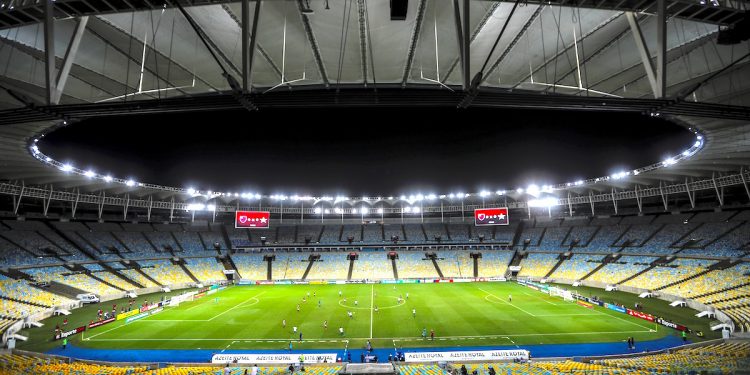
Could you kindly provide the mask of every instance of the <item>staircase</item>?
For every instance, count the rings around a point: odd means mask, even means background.
[[[71,299],[76,300],[76,296],[79,294],[87,294],[88,292],[84,291],[68,285],[60,283],[56,281],[50,281],[47,287],[41,287],[36,285],[32,285],[42,290],[65,297]]]
[[[305,280],[309,273],[315,261],[312,258],[311,260],[310,258],[309,263],[302,277],[302,280]],[[343,226],[342,229],[343,231]]]
[[[652,262],[649,266],[642,270],[622,280],[617,283],[619,285],[629,281],[653,269],[659,264],[657,259],[657,261]]]
[[[124,291],[126,290],[113,284],[100,278],[97,276],[92,272],[86,274],[93,279],[99,282],[117,290]]]
[[[0,299],[2,299],[19,303],[29,305],[47,308],[50,308],[51,306],[44,305],[42,304],[29,301],[25,301],[6,296],[0,296]]]
[[[106,270],[111,273],[123,280],[129,283],[137,288],[144,288],[144,286],[135,281],[130,279],[112,267],[105,263],[101,263],[100,265]]]
[[[172,259],[171,258],[172,263],[176,265],[179,265],[182,269],[194,282],[199,283],[200,281],[194,276],[190,270],[186,267],[184,259],[180,259],[182,260],[176,262]]]
[[[738,285],[736,285],[707,293],[704,294],[691,297],[693,299],[710,296],[710,295],[717,294],[730,290],[737,289],[745,286],[750,285],[750,282],[746,282]],[[717,300],[713,300],[712,303],[718,302],[722,302],[727,301],[733,299],[744,298],[741,296],[740,296],[728,299]]]
[[[525,226],[525,222],[523,220],[521,221],[520,221],[517,227],[514,235],[512,244],[514,247],[518,245],[521,238],[522,233]]]
[[[270,258],[269,258],[265,261],[267,261],[267,280],[269,281],[273,279],[273,269],[272,264],[273,260]]]
[[[350,261],[349,267],[348,269],[347,280],[351,280],[353,271],[354,263],[355,261],[353,257]]]
[[[237,278],[241,279],[241,276],[233,260],[229,254],[226,254],[226,255],[222,257],[218,257],[219,261],[223,264],[225,270],[234,270],[235,274]]]
[[[674,285],[676,285],[698,277],[706,274],[712,271],[717,270],[722,270],[730,267],[740,262],[734,262],[730,260],[724,260],[710,266],[705,270],[681,280],[665,285],[655,289],[656,290],[662,290]]]
[[[165,286],[159,282],[155,279],[150,276],[146,273],[139,267],[133,268],[133,269],[140,274],[145,278],[149,280],[156,285],[160,287],[161,287]]]
[[[560,254],[558,262],[555,264],[545,276],[545,278],[549,278],[555,271],[565,260],[570,259],[571,256],[572,258],[572,254],[570,257],[563,255],[565,254]]]
[[[228,247],[228,253],[231,253],[231,248],[232,250],[234,246],[231,241],[228,235],[228,233],[225,225],[220,225],[221,231],[222,236],[225,242]]]
[[[444,277],[441,270],[440,269],[435,258],[431,258],[431,260],[436,270],[438,275],[441,279]]]
[[[605,256],[601,264],[596,267],[591,271],[580,279],[580,280],[584,280],[591,276],[592,275],[597,272],[607,264],[613,261],[614,259],[612,254],[608,254],[610,255]]]
[[[396,280],[399,278],[398,275],[396,262],[395,258],[393,259],[391,259],[392,265],[393,275]]]
[[[478,256],[473,258],[473,277],[476,278],[478,277],[479,266],[478,261],[479,257]]]

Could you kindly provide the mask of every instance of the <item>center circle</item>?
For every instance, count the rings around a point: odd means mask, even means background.
[[[396,300],[396,304],[385,306],[378,306],[378,309],[386,309],[398,307],[405,305],[405,301],[403,298],[399,304],[398,299],[400,297],[392,296],[384,296],[387,298],[392,298]],[[371,310],[371,307],[362,307],[344,304],[344,300],[342,299],[338,301],[339,305],[348,309],[367,310]]]

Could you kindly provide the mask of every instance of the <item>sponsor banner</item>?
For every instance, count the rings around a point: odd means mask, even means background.
[[[201,293],[196,293],[193,297],[194,300],[197,299],[204,297],[207,294],[204,292],[199,292]]]
[[[652,315],[638,311],[629,309],[626,309],[628,315],[629,315],[642,319],[652,322],[654,322],[656,318]]]
[[[89,329],[104,325],[112,322],[116,321],[116,318],[110,318],[108,319],[99,321],[91,323],[88,326]]]
[[[622,313],[627,313],[627,309],[623,307],[620,306],[607,303],[606,302],[604,306],[608,309],[616,311]]]
[[[310,281],[309,284],[312,285],[324,285],[328,284],[328,281],[322,280],[317,280],[313,281]]]
[[[529,352],[526,350],[491,350],[487,351],[457,351],[435,352],[410,352],[404,353],[405,362],[432,362],[455,361],[485,361],[508,360],[513,360],[517,359],[526,360],[529,358]]]
[[[139,313],[139,314],[134,316],[128,317],[125,321],[126,324],[146,317],[150,315],[146,312],[142,312],[144,313]]]
[[[269,228],[270,216],[270,212],[264,211],[236,211],[235,216],[235,228]]]
[[[237,272],[234,270],[229,270],[225,269],[224,271],[223,269],[224,274],[234,274]]]
[[[217,293],[217,290],[215,289],[211,289],[213,290],[209,290],[207,293],[207,295],[211,295]]]
[[[140,313],[140,311],[139,309],[135,309],[124,313],[119,314],[116,316],[116,320],[122,320]]]
[[[213,354],[211,361],[213,363],[231,363],[244,364],[267,363],[280,364],[299,363],[301,359],[305,364],[314,363],[336,363],[336,353],[309,353],[299,354],[289,353],[287,354],[281,353],[279,354]]]
[[[672,328],[679,331],[687,331],[687,327],[671,322],[665,320],[661,318],[655,319],[657,323],[667,327]]]
[[[508,207],[502,207],[500,208],[492,208],[476,209],[474,213],[475,222],[475,226],[500,225],[509,225]]]
[[[82,326],[75,329],[55,334],[54,338],[55,340],[59,340],[82,332],[86,330],[86,326]]]
[[[160,305],[160,303],[156,303],[144,306],[143,305],[140,309],[140,312],[145,312],[158,308]]]
[[[578,300],[580,301],[576,301],[577,304],[584,307],[591,309],[593,308],[593,305],[590,303],[582,301]]]
[[[466,283],[471,282],[476,280],[470,279],[452,279],[452,282],[459,283]]]
[[[504,277],[489,277],[491,278],[481,279],[479,280],[482,281],[500,281],[504,282],[508,280]]]

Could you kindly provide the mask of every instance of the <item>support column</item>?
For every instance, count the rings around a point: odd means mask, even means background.
[[[642,63],[646,72],[650,86],[651,86],[652,92],[655,98],[659,98],[659,93],[657,81],[649,51],[641,30],[634,13],[630,12],[626,12],[626,17],[630,26],[631,32],[634,38],[636,46],[640,54]]]
[[[470,52],[470,37],[471,33],[470,28],[470,0],[464,0],[463,5],[464,9],[462,21],[463,21],[463,43],[464,47],[462,53],[463,51],[463,85],[468,89],[471,85],[471,75]]]
[[[54,79],[56,66],[54,46],[54,30],[53,7],[53,0],[43,0],[44,4],[44,32],[45,54],[45,68],[46,96],[47,104],[49,105],[54,104],[53,100],[56,89]]]
[[[61,68],[58,73],[51,104],[59,104],[63,92],[73,63],[77,54],[78,49],[88,21],[88,16],[84,16],[79,19],[66,51]]]
[[[667,81],[666,77],[667,73],[667,9],[666,4],[667,0],[657,0],[657,51],[656,74],[657,98],[664,98],[666,94]]]

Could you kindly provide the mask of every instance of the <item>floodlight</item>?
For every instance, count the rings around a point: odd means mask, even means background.
[[[205,207],[205,205],[204,204],[196,203],[192,203],[194,204],[189,204],[187,208],[188,210],[193,211],[203,210]]]
[[[45,157],[47,158],[45,159],[48,163],[49,162],[53,160],[49,157]]]
[[[413,207],[413,209],[412,209],[414,213],[418,213],[420,212],[420,208],[418,207]]]
[[[663,163],[665,166],[669,166],[675,164],[676,162],[674,158],[671,157],[664,160]]]
[[[690,154],[691,153],[687,150],[686,150],[682,152],[682,155],[685,156],[689,156]]]
[[[261,195],[256,193],[255,195],[255,199],[261,199]]]
[[[131,179],[130,179],[126,181],[126,185],[131,187],[135,185],[135,181]]]
[[[532,184],[527,187],[526,192],[531,195],[538,196],[540,191],[539,187],[537,185],[533,184]]]
[[[351,209],[353,214],[354,214],[358,213],[356,208],[353,208]]]
[[[321,209],[320,207],[316,207],[314,210],[314,213],[319,214],[323,211]]]
[[[405,195],[401,195],[400,198],[400,200],[406,200],[406,196]]]
[[[384,212],[383,208],[378,208],[377,211],[378,214],[383,214]]]
[[[62,171],[67,172],[71,171],[73,168],[73,166],[69,164],[63,164],[61,168]]]
[[[543,207],[548,208],[552,206],[557,205],[558,201],[556,198],[552,197],[546,197],[548,198],[535,199],[529,200],[528,203],[529,207]]]
[[[517,188],[516,191],[518,194],[522,194],[524,191],[524,189],[522,188]]]
[[[403,211],[407,213],[411,212],[411,207],[405,207],[404,206]]]
[[[694,145],[694,147],[700,147],[701,143],[700,141],[696,141]]]
[[[216,209],[216,205],[214,204],[210,204],[206,206],[206,209],[209,211],[215,211]]]
[[[330,212],[330,210],[329,209],[325,209],[324,212],[325,214],[329,214]]]
[[[491,194],[487,191],[481,191],[480,194],[481,197],[485,197],[490,195]]]
[[[452,193],[450,193],[449,196],[450,199],[452,199],[456,196]]]
[[[367,214],[369,210],[368,209],[367,207],[362,207],[361,209],[361,213],[363,214]]]
[[[113,177],[109,175],[108,175],[103,178],[105,182],[111,182],[113,179]]]

